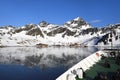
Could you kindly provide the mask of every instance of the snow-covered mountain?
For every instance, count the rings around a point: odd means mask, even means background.
[[[111,44],[116,46],[120,45],[120,24],[116,24],[107,26],[103,28],[96,28],[92,27],[89,23],[85,22],[82,18],[78,17],[74,19],[70,21],[69,21],[62,25],[56,25],[48,23],[45,21],[43,21],[36,25],[37,24],[28,24],[24,26],[18,28],[16,27],[11,26],[11,25],[3,27],[0,27],[0,45],[3,46],[40,46],[44,47],[49,46],[90,46],[99,45],[97,46],[105,45],[110,46]]]

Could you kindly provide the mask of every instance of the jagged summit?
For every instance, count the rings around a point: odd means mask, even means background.
[[[45,21],[41,21],[39,24],[41,27],[45,27],[49,25],[50,24]]]
[[[91,28],[91,24],[90,26],[86,21],[85,22],[82,18],[78,17],[72,20],[66,22],[66,24],[65,22],[63,26],[66,25],[64,26],[73,27],[78,27],[85,26],[89,25],[90,29]],[[56,24],[51,24],[45,21],[42,21],[38,24],[42,27],[46,27],[50,25],[51,27],[51,25],[55,25]],[[59,25],[58,24],[58,26],[59,26]]]
[[[83,22],[87,23],[83,18],[79,17],[78,17],[72,20],[75,20],[73,21]]]
[[[89,28],[91,28],[91,24],[90,26],[86,21],[85,22],[82,18],[78,17],[74,19],[65,23],[66,26],[73,27],[74,29],[74,27],[86,29]]]
[[[82,20],[82,18],[78,17],[73,20],[79,21],[77,20]]]

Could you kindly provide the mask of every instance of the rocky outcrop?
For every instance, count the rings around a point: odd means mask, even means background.
[[[44,38],[44,35],[43,35],[41,30],[38,28],[34,28],[36,29],[32,29],[27,32],[26,35],[36,36],[39,35]]]

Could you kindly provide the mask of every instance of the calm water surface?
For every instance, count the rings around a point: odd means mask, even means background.
[[[0,80],[54,80],[68,69],[81,60],[88,56],[94,52],[95,52],[99,49],[98,48],[92,47],[81,48],[59,47],[51,47],[45,48],[27,47],[6,47],[4,48],[0,48]]]

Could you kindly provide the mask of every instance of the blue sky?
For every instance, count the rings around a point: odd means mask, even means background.
[[[81,17],[82,18],[93,26],[98,27],[104,26],[109,24],[120,23],[120,0],[0,0],[0,26],[10,25],[17,26],[22,26],[26,24],[33,23],[37,24],[41,21],[43,20],[48,22],[50,23],[62,25],[63,24],[67,21],[71,20],[77,17]]]

